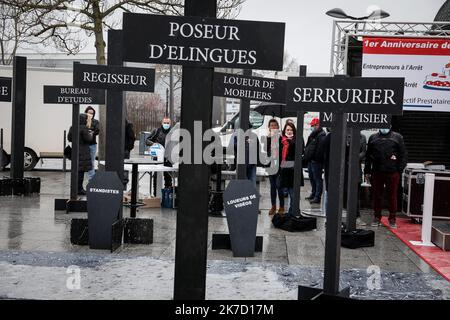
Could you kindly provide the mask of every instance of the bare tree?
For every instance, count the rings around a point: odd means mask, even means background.
[[[287,51],[285,51],[283,61],[283,71],[287,72],[294,71],[298,71],[299,66],[298,62],[296,58],[291,56]]]
[[[149,131],[160,126],[165,110],[164,103],[159,94],[154,94],[134,92],[128,92],[126,95],[126,102],[127,118],[129,122],[133,123],[136,132]]]
[[[26,14],[22,12],[17,8],[12,7],[0,2],[0,64],[5,65],[10,65],[20,45],[28,40],[26,35],[29,27],[25,22],[25,18]]]
[[[28,33],[31,38],[38,39],[44,46],[53,46],[69,54],[76,54],[86,46],[86,37],[79,31],[84,31],[88,37],[94,37],[95,43],[97,64],[106,65],[105,50],[106,46],[105,39],[105,31],[118,25],[120,20],[120,13],[127,12],[135,12],[170,15],[182,15],[184,10],[184,0],[62,0],[1,0],[4,5],[27,14]],[[239,12],[241,6],[246,0],[218,0],[219,18],[234,18]],[[103,149],[105,129],[102,125],[99,142],[99,158],[103,159],[104,153]],[[103,123],[106,118],[105,108],[100,108],[100,122]]]
[[[155,14],[182,15],[184,7],[184,0],[118,0],[114,1],[110,0],[33,0],[29,1],[17,0],[2,0],[2,5],[28,14],[27,22],[33,26],[29,31],[30,36],[39,38],[46,45],[52,43],[57,48],[70,54],[76,54],[86,45],[85,38],[80,34],[80,30],[84,31],[88,37],[95,36],[96,59],[98,64],[106,64],[104,35],[106,30],[117,25],[120,20],[119,14],[123,12],[139,12]],[[219,17],[226,18],[232,18],[236,17],[244,0],[218,0]]]

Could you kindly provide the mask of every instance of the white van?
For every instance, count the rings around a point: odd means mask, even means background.
[[[52,104],[43,104],[43,85],[72,86],[73,75],[72,70],[66,69],[33,68],[28,66],[27,71],[26,117],[25,134],[25,159],[24,164],[25,170],[32,170],[40,158],[62,158],[64,146],[64,131],[68,131],[72,123],[72,105]],[[4,166],[8,166],[11,150],[12,102],[0,102],[0,129],[3,129],[3,152]],[[12,66],[0,66],[0,76],[12,78],[13,71]],[[85,106],[80,106],[80,112],[83,112]],[[92,107],[98,109],[96,105]]]

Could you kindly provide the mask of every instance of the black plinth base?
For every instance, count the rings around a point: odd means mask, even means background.
[[[57,211],[66,211],[67,209],[67,202],[70,200],[66,199],[55,199],[54,204],[54,210]]]
[[[66,211],[66,213],[77,212],[87,212],[87,201],[85,200],[79,200],[59,199],[55,199],[54,206],[54,210],[57,211]]]
[[[231,250],[231,244],[230,235],[228,234],[213,234],[212,237],[212,250],[221,250],[219,249]],[[258,236],[256,237],[255,246],[255,252],[262,252],[263,244],[263,238],[262,236]]]
[[[71,243],[77,245],[88,245],[89,236],[88,231],[88,219],[79,218],[75,218],[71,220],[70,239]]]
[[[209,214],[215,216],[222,216],[222,211],[224,210],[223,199],[223,192],[221,191],[212,191],[211,194],[211,199],[209,205]]]
[[[33,177],[26,177],[24,178],[4,178],[0,179],[0,196],[12,196],[10,195],[19,196],[26,196],[35,195],[40,193],[41,183],[41,179]]]
[[[113,252],[117,249],[122,245],[122,239],[124,228],[124,219],[120,219],[118,220],[112,224],[111,243],[111,252]]]
[[[365,247],[375,247],[375,232],[372,230],[357,229],[353,231],[341,231],[341,246],[347,248],[351,249],[355,249]]]
[[[348,287],[340,291],[337,295],[327,294],[325,293],[323,289],[319,288],[314,288],[303,286],[299,286],[298,289],[298,300],[351,300],[350,297],[350,288]]]
[[[133,218],[126,218],[124,226],[124,243],[137,244],[153,244],[153,219]]]
[[[225,217],[225,216],[222,211],[210,211],[208,212],[209,216],[214,217]]]
[[[67,213],[74,212],[87,212],[87,201],[85,200],[68,200],[67,203],[66,211]]]
[[[75,218],[71,220],[70,238],[71,244],[78,245],[89,245],[88,218]],[[111,252],[112,252],[119,248],[122,244],[122,239],[124,223],[123,218],[122,220],[118,220],[112,225],[111,244]]]
[[[13,193],[12,184],[12,180],[7,178],[3,179],[0,179],[0,196],[11,196]],[[1,149],[0,151],[1,153]]]

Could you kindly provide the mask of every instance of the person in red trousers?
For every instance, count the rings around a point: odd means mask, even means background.
[[[406,166],[406,150],[402,135],[389,129],[381,129],[369,138],[366,156],[364,173],[367,181],[371,180],[372,188],[374,215],[372,226],[380,226],[382,214],[381,216],[384,186],[386,186],[387,192],[389,199],[389,224],[391,228],[396,228],[397,196],[398,189],[402,172]]]

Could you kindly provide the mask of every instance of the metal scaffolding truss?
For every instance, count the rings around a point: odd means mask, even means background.
[[[335,20],[333,24],[333,29],[331,51],[330,75],[347,74],[347,63],[349,40],[352,37],[360,38],[364,36],[377,36],[400,37],[433,38],[450,38],[450,22],[382,22],[378,20],[369,21],[353,20]]]

